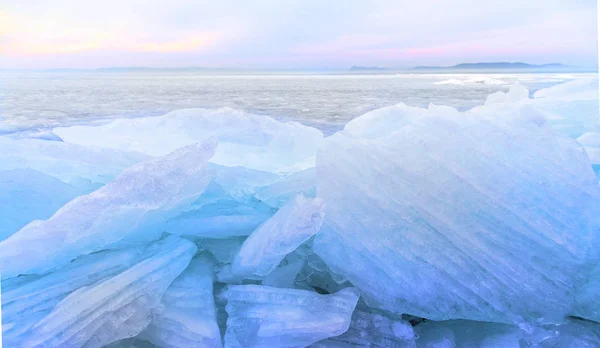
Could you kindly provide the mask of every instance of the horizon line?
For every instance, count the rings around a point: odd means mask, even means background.
[[[559,70],[566,71],[570,70],[591,72],[598,71],[599,65],[585,66],[565,65],[561,63],[552,62],[554,63],[533,64],[516,61],[512,62],[500,61],[490,61],[488,62],[471,62],[445,66],[437,65],[392,66],[364,65],[352,65],[348,67],[294,67],[276,68],[254,67],[216,67],[192,66],[112,66],[85,68],[55,67],[56,68],[10,68],[0,67],[0,71],[45,71],[50,72],[54,71],[109,72],[112,70],[165,70],[169,71],[184,70],[203,70],[207,72],[214,71],[242,71],[283,72],[287,71],[308,72],[312,71],[351,72],[369,71],[374,72],[393,72],[412,71],[437,70],[459,70],[461,65],[486,65],[497,64],[520,65],[528,65],[525,67],[502,67],[462,68],[466,70],[481,71],[486,69],[497,70],[516,70],[520,71],[533,70]]]

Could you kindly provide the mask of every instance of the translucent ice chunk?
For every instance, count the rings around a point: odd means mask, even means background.
[[[163,248],[148,259],[144,260],[116,276],[76,290],[59,303],[51,312],[20,337],[18,344],[24,347],[75,347],[96,348],[123,339],[136,336],[149,324],[164,292],[175,278],[186,268],[197,249],[191,242],[171,236],[163,241]]]
[[[357,309],[354,311],[349,329],[344,334],[315,343],[311,348],[344,347],[374,347],[385,348],[389,347],[406,348],[412,348],[416,347],[414,330],[410,323],[402,320],[392,320],[382,315],[368,312]]]
[[[316,149],[323,137],[322,132],[314,128],[308,127],[295,122],[280,122],[265,116],[254,115],[228,107],[216,110],[200,109],[188,109],[174,111],[162,116],[116,120],[108,124],[99,126],[76,126],[64,128],[57,128],[53,131],[66,142],[83,145],[92,145],[140,152],[156,156],[165,154],[179,147],[214,137],[218,139],[220,145],[210,162],[227,166],[237,166],[279,173],[289,173],[313,167]]]
[[[97,282],[120,273],[138,263],[170,248],[179,243],[177,238],[171,237],[156,243],[136,248],[114,251],[103,251],[79,257],[72,262],[52,272],[42,276],[30,276],[14,278],[3,280],[2,297],[3,330],[4,342],[8,345],[18,341],[18,336],[25,332],[50,312],[61,301],[72,292],[80,288]]]
[[[216,312],[213,294],[213,264],[206,256],[193,259],[189,266],[171,285],[163,295],[162,304],[163,308],[154,315],[151,324],[141,333],[139,337],[164,348],[213,347],[221,347],[221,337],[216,318]]]
[[[427,322],[419,324],[415,327],[415,331],[418,336],[417,346],[427,348],[448,347],[481,348],[519,348],[524,346],[524,342],[525,333],[516,326],[503,324],[457,320],[458,321],[436,322]]]
[[[276,207],[281,207],[288,201],[299,194],[302,194],[306,197],[315,197],[316,193],[316,172],[315,168],[310,168],[282,178],[268,185],[258,188],[255,196],[262,201],[271,206]]]
[[[600,189],[584,150],[573,140],[558,134],[539,121],[530,106],[504,108],[499,103],[462,113],[447,107],[431,107],[427,110],[402,106],[395,117],[394,109],[360,117],[350,122],[342,132],[326,139],[317,156],[317,196],[325,201],[325,228],[315,237],[313,248],[332,270],[343,275],[361,291],[368,304],[401,314],[406,313],[435,320],[465,318],[484,321],[515,322],[523,319],[532,321],[561,322],[570,309],[575,289],[583,282],[597,259],[600,206]]]
[[[229,287],[224,295],[228,302],[226,307],[228,315],[225,342],[226,347],[242,347],[246,348],[257,347],[277,347],[281,348],[300,347],[305,347],[317,341],[344,333],[349,327],[352,313],[356,305],[359,296],[357,291],[350,287],[330,295],[322,295],[304,290],[271,288],[267,286],[251,285],[235,285]]]
[[[299,195],[281,208],[272,218],[267,221],[251,234],[245,241],[232,264],[231,270],[234,276],[242,279],[253,276],[264,277],[276,268],[283,258],[319,231],[323,220],[323,202],[318,199],[309,199]]]
[[[196,199],[203,191],[209,180],[206,170],[207,161],[213,154],[216,145],[213,141],[202,144],[197,144],[179,149],[168,155],[133,166],[117,177],[114,181],[87,195],[78,197],[61,208],[49,220],[32,222],[0,244],[0,264],[3,278],[15,277],[20,274],[40,274],[60,266],[80,255],[88,254],[119,242],[125,245],[157,239],[162,232],[162,223],[167,219],[179,213]]]

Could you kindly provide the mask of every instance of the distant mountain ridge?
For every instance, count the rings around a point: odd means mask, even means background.
[[[442,69],[446,70],[457,69],[457,70],[464,69],[533,69],[558,69],[569,68],[569,66],[558,63],[554,63],[538,65],[531,64],[519,62],[483,62],[481,63],[463,63],[452,66],[418,66],[411,69],[414,70],[433,70]]]
[[[353,66],[348,70],[353,71],[378,71],[391,70],[388,68],[380,67],[362,66]]]

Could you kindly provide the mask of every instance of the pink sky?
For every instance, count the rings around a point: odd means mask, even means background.
[[[597,17],[596,2],[588,0],[513,0],[495,1],[456,0],[386,1],[332,0],[327,2],[314,0],[268,1],[245,2],[228,0],[216,2],[184,0],[178,1],[120,1],[88,2],[59,0],[51,1],[24,1],[4,0],[0,5],[0,68],[92,68],[114,66],[143,66],[166,67],[191,66],[269,68],[343,68],[352,65],[388,66],[402,67],[427,64],[451,65],[463,62],[488,61],[523,61],[531,63],[559,63],[582,66],[595,66],[597,62]]]

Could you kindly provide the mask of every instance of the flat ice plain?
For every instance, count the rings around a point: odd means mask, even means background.
[[[180,77],[182,96],[149,98],[139,81],[157,83],[154,76],[117,76],[113,82],[139,99],[118,101],[100,93],[106,82],[93,82],[86,90],[83,79],[68,80],[58,87],[80,94],[75,100],[52,100],[50,92],[58,81],[37,76],[26,82],[8,78],[0,137],[0,254],[3,347],[523,347],[600,347],[600,121],[597,78],[592,75],[517,74],[513,75],[321,76]],[[223,91],[243,90],[234,104],[202,105],[193,92],[209,84]],[[13,96],[37,80],[37,93],[47,98],[31,109]],[[287,86],[282,95],[253,91],[260,82],[272,87]],[[310,88],[325,82],[334,98],[327,98]],[[163,87],[167,95],[177,90],[168,78]]]

